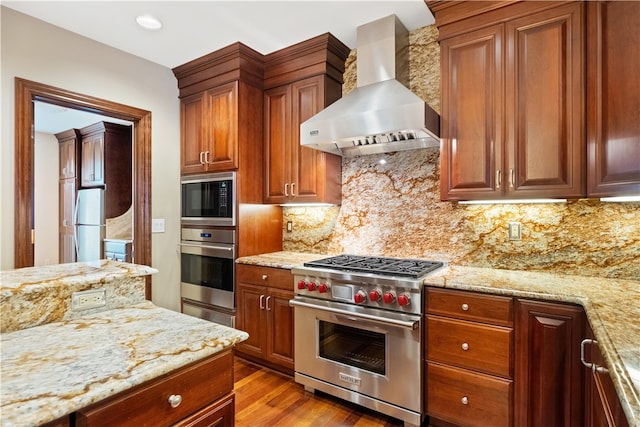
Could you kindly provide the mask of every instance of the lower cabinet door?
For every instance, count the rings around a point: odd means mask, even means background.
[[[512,381],[466,370],[429,362],[427,366],[426,403],[428,416],[460,426],[479,427],[489,426],[496,427],[511,425],[512,415],[511,405],[512,395]]]

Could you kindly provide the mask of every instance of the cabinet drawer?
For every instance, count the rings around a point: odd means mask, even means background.
[[[505,377],[512,377],[511,354],[513,330],[507,328],[481,324],[427,315],[426,329],[427,335],[426,353],[428,359]]]
[[[258,266],[243,264],[239,264],[236,266],[237,282],[251,283],[291,291],[294,291],[293,276],[289,270],[277,268]]]
[[[427,365],[426,408],[428,415],[446,421],[462,426],[490,426],[495,427],[511,425],[512,413],[511,409],[512,391],[512,381],[429,362]]]
[[[104,401],[83,409],[76,413],[76,426],[129,426],[133,427],[167,425],[177,422],[231,392],[233,388],[233,364],[232,352],[229,350],[178,370],[122,393]],[[170,395],[180,395],[183,399],[179,406],[172,408],[168,401]]]
[[[427,288],[426,306],[425,310],[429,313],[469,320],[491,323],[504,326],[513,326],[513,302],[512,298],[492,295],[487,295],[464,291],[450,290],[444,290],[432,288]]]

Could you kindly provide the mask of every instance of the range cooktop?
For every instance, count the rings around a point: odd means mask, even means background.
[[[367,256],[351,255],[340,255],[304,263],[304,267],[321,268],[349,272],[358,272],[392,276],[397,276],[413,278],[417,279],[439,268],[445,266],[443,262],[415,259]]]

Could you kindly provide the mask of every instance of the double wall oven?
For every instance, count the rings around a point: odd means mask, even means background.
[[[181,241],[180,245],[181,269],[181,298],[182,312],[228,326],[235,326],[235,281],[236,237],[236,172],[227,172],[183,177],[181,184]]]
[[[310,391],[319,390],[403,420],[406,426],[419,426],[423,420],[421,341],[422,333],[422,282],[425,275],[443,266],[442,262],[411,259],[341,255],[308,263],[292,270],[295,277],[294,291],[296,295],[290,303],[294,308],[295,330],[295,379]]]

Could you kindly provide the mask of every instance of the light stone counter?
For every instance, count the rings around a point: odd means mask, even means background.
[[[4,427],[18,427],[34,426],[54,420],[94,403],[205,357],[231,347],[236,343],[247,339],[248,335],[244,332],[161,308],[148,301],[129,307],[115,309],[79,318],[1,334],[0,339],[2,362],[0,372],[0,424]]]
[[[631,426],[640,426],[640,281],[564,275],[559,274],[454,266],[450,266],[431,274],[425,279],[424,284],[430,286],[561,302],[578,304],[583,307],[603,354],[628,420]],[[285,251],[241,258],[237,262],[249,264],[290,269],[311,260],[323,258],[330,255],[289,252]]]
[[[115,308],[128,306],[145,301],[145,289],[146,277],[157,272],[155,268],[139,265],[106,260],[91,262],[84,262],[32,267],[4,271],[0,271],[0,310],[2,315],[0,321],[0,332],[10,332],[26,328],[70,319]],[[106,292],[106,306],[83,311],[71,311],[71,296],[73,292],[103,288]]]
[[[328,257],[330,255],[281,251],[251,256],[239,257],[235,262],[242,264],[256,265],[266,267],[289,269],[299,266],[307,262]]]
[[[4,427],[21,426],[35,426],[52,421],[106,398],[228,348],[249,337],[245,332],[158,307],[145,299],[145,277],[158,271],[154,268],[112,261],[103,260],[89,263],[76,263],[18,269],[0,272],[0,303],[2,331],[0,335],[0,425]],[[71,311],[71,294],[77,291],[105,288],[107,306],[83,311]]]

